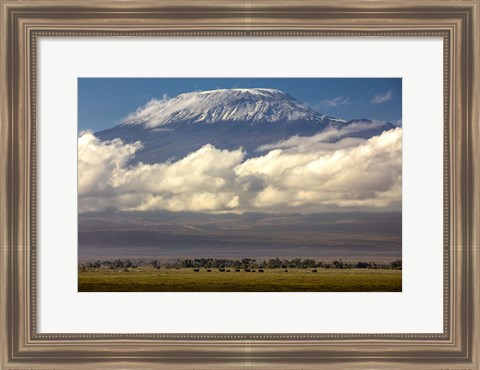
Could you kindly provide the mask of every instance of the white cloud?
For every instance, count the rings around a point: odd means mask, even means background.
[[[167,128],[157,127],[150,130],[153,132],[171,132],[175,130],[172,128]]]
[[[91,132],[85,132],[79,136],[79,211],[99,210],[109,208],[116,208],[120,210],[153,210],[166,209],[172,211],[211,211],[235,208],[238,202],[238,196],[234,191],[235,175],[233,169],[242,161],[244,154],[241,150],[233,151],[219,150],[210,145],[206,145],[197,151],[176,162],[170,163],[146,164],[140,163],[134,166],[127,165],[135,151],[140,149],[140,143],[124,144],[119,140],[100,142]]]
[[[144,106],[140,107],[134,112],[130,113],[128,116],[123,119],[122,123],[146,123],[150,124],[152,120],[156,123],[155,118],[162,110],[168,110],[169,104],[170,106],[170,101],[165,94],[162,99],[158,99],[154,98],[147,102]],[[151,126],[154,127],[155,123]]]
[[[393,91],[391,90],[387,91],[387,92],[375,95],[371,101],[372,104],[378,104],[391,100],[393,97]]]
[[[323,131],[315,135],[308,137],[293,136],[288,139],[275,143],[260,146],[256,151],[265,151],[275,149],[281,149],[294,148],[300,151],[320,151],[345,148],[357,144],[364,139],[361,139],[352,137],[346,138],[344,136],[379,128],[386,123],[382,121],[354,121],[343,127],[339,128],[335,125],[328,127]]]
[[[401,118],[396,120],[395,120],[391,123],[394,125],[400,127],[402,127],[402,120]]]
[[[254,208],[264,208],[278,211],[287,206],[303,207],[311,209],[313,205],[322,208],[341,207],[365,207],[369,208],[386,207],[401,200],[401,168],[402,132],[400,128],[389,131],[350,147],[317,153],[312,152],[302,153],[291,149],[271,151],[265,156],[248,160],[237,168],[237,174],[242,175],[258,176],[264,179],[268,186],[256,195],[253,201]]]
[[[78,140],[78,180],[79,184],[78,195],[81,197],[92,195],[107,195],[113,192],[115,188],[121,184],[122,178],[118,176],[121,172],[125,171],[127,163],[142,146],[140,142],[136,142],[131,144],[124,144],[121,140],[117,139],[103,143],[89,131],[85,131],[80,133]]]
[[[349,104],[351,100],[347,97],[341,96],[340,96],[330,99],[322,100],[315,105],[316,108],[320,108],[327,107],[327,108],[336,107],[340,105]]]
[[[401,199],[402,129],[396,128],[369,139],[349,138],[327,143],[339,132],[326,132],[310,137],[294,137],[273,146],[263,155],[245,160],[243,150],[220,150],[208,144],[178,161],[153,164],[129,164],[136,151],[142,147],[140,143],[126,144],[117,139],[109,142],[101,142],[90,132],[83,132],[79,138],[79,208],[81,212],[108,209],[148,211],[159,210],[203,212],[244,212],[249,211],[298,212],[302,213],[337,210],[399,210]]]

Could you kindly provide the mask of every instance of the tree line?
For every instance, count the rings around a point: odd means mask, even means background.
[[[135,268],[143,266],[150,266],[157,269],[163,268],[167,269],[192,268],[213,268],[260,269],[294,268],[299,269],[321,268],[344,269],[350,269],[354,268],[365,269],[389,269],[402,270],[402,260],[397,260],[388,263],[368,262],[343,262],[341,258],[331,261],[319,261],[312,259],[303,259],[299,258],[289,259],[280,259],[280,258],[257,260],[252,258],[234,259],[200,258],[186,259],[178,259],[174,262],[169,262],[158,260],[145,261],[141,260],[137,261],[129,259],[116,259],[112,261],[108,260],[83,263],[79,263],[79,268],[83,270],[104,268],[109,269],[122,269]]]

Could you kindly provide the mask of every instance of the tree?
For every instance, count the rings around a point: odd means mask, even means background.
[[[397,269],[401,270],[402,268],[402,260],[397,260],[395,261],[394,261],[390,264],[392,268],[393,269]]]
[[[369,268],[370,264],[367,262],[359,262],[354,266],[357,268],[361,268],[361,269],[365,268]]]
[[[334,260],[332,263],[334,267],[335,268],[339,269],[343,269],[344,268],[344,264],[342,260],[341,259],[339,260]]]

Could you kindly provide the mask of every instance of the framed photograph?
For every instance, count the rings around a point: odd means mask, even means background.
[[[79,292],[104,291],[216,292],[401,291],[402,265],[401,236],[401,181],[402,175],[401,78],[159,78],[79,78],[78,83],[78,214]],[[131,102],[135,105],[137,91],[162,97],[152,97],[124,117],[114,118]],[[351,114],[347,119],[320,113],[321,108]],[[376,120],[351,118],[377,115]],[[365,91],[372,91],[366,102]]]
[[[284,1],[276,3],[265,1],[1,1],[1,209],[0,364],[2,369],[45,368],[272,368],[476,369],[480,367],[479,189],[479,1]]]

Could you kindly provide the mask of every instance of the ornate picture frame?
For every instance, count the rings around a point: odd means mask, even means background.
[[[480,186],[479,47],[479,26],[480,4],[478,0],[454,1],[429,0],[371,1],[225,1],[93,1],[65,0],[11,1],[1,0],[1,24],[0,227],[1,247],[0,324],[0,367],[7,369],[36,368],[223,368],[422,368],[479,369],[480,296],[479,285]],[[243,37],[274,36],[302,37],[309,36],[437,36],[443,39],[444,57],[444,331],[438,334],[271,334],[267,333],[237,334],[49,334],[37,332],[36,251],[36,190],[37,40],[43,36],[55,37],[138,36],[174,37],[179,36],[239,36]]]

